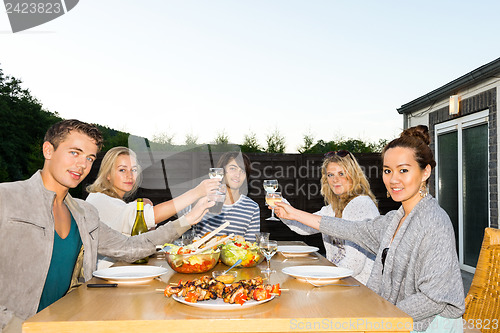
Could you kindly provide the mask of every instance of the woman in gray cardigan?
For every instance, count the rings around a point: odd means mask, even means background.
[[[429,146],[430,140],[427,127],[421,125],[405,130],[400,136],[389,143],[383,150],[383,180],[389,196],[403,205],[397,210],[376,218],[359,222],[346,221],[338,218],[313,215],[296,209],[284,203],[278,203],[275,212],[279,217],[298,221],[329,235],[355,242],[376,255],[376,259],[367,286],[411,316],[414,321],[414,331],[439,332],[463,332],[461,317],[465,309],[463,285],[455,245],[454,231],[449,217],[434,198],[428,194],[427,185],[432,169],[436,164],[431,150]]]

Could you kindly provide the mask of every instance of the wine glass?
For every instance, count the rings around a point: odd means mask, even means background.
[[[269,241],[270,232],[259,232],[257,233],[256,234],[256,243],[258,247],[262,242]]]
[[[263,181],[263,188],[265,189],[266,193],[274,193],[278,188],[278,180],[274,179],[267,179]]]
[[[209,168],[209,178],[211,179],[216,178],[220,180],[222,180],[222,179],[224,175],[224,169],[222,168]]]
[[[270,265],[270,261],[271,259],[277,251],[278,247],[278,245],[277,241],[271,240],[263,240],[259,245],[261,252],[265,257],[267,262],[267,269],[261,271],[261,273],[263,273],[268,274],[276,272],[273,270],[271,270]]]
[[[270,217],[265,220],[279,221],[279,219],[274,216],[275,201],[276,202],[281,202],[282,198],[281,192],[277,192],[271,193],[273,192],[270,192],[266,193],[266,205],[270,206],[272,208],[272,212],[271,217]]]
[[[226,195],[227,189],[226,184],[220,184],[217,190],[212,194],[208,194],[208,199],[211,201],[215,201],[215,205],[209,208],[209,213],[211,213],[216,215],[221,214],[224,203]]]

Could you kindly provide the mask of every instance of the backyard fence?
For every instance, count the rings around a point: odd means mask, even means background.
[[[323,154],[285,154],[247,153],[253,166],[248,183],[248,196],[259,204],[261,215],[261,231],[271,232],[270,238],[277,240],[301,240],[310,245],[317,246],[323,254],[324,250],[320,234],[305,236],[297,235],[281,222],[264,220],[272,214],[265,204],[265,192],[262,186],[263,179],[277,179],[279,183],[279,190],[292,206],[308,212],[316,212],[325,204],[320,192],[321,169]],[[223,153],[211,151],[207,149],[203,151],[138,153],[138,160],[143,168],[141,186],[137,193],[137,197],[147,197],[156,204],[170,199],[177,196],[198,185],[200,181],[207,178],[208,168],[214,166]],[[386,197],[386,190],[382,180],[382,172],[380,154],[375,153],[354,154],[369,180],[372,190],[378,201],[379,211],[383,214],[400,206]],[[85,182],[84,187],[95,180],[102,156],[100,154]]]

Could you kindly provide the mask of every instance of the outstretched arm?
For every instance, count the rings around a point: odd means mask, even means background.
[[[215,205],[215,201],[209,201],[207,196],[201,198],[191,211],[184,216],[187,220],[189,224],[193,225],[199,222],[208,211],[209,208]]]
[[[283,218],[279,219],[291,230],[298,234],[303,235],[310,235],[319,233],[319,230],[310,227],[297,221]],[[321,210],[313,214],[318,215],[331,215],[327,213],[329,206],[324,206]],[[289,202],[284,198],[282,198],[281,202],[283,202],[287,204],[289,204]]]
[[[155,223],[158,223],[164,221],[202,197],[214,192],[220,185],[220,181],[217,179],[208,179],[203,181],[196,187],[186,192],[180,196],[168,201],[158,204],[153,207],[155,219]]]
[[[321,216],[312,214],[295,208],[288,204],[281,202],[276,202],[275,213],[278,217],[283,219],[294,220],[302,223],[319,231],[320,222],[321,220]]]
[[[155,252],[155,246],[161,244],[170,243],[179,237],[193,225],[199,222],[203,216],[214,203],[213,201],[209,201],[207,197],[202,197],[189,213],[154,230],[135,236],[127,237],[117,232],[101,222],[99,224],[99,232],[98,253],[107,256],[127,262],[132,262],[140,258],[151,255]]]

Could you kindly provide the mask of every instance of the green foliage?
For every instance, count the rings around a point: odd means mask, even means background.
[[[383,148],[387,143],[387,140],[382,139],[375,143],[369,143],[362,141],[358,139],[338,139],[340,140],[326,142],[322,140],[318,140],[316,144],[307,149],[303,149],[300,153],[309,154],[324,154],[330,151],[347,150],[353,153],[366,153],[381,152]]]
[[[130,134],[128,133],[115,130],[108,127],[95,124],[101,132],[103,136],[104,140],[104,144],[102,149],[103,153],[114,147],[121,146],[128,147],[128,141]]]
[[[53,124],[61,119],[57,114],[46,111],[42,109],[42,105],[32,96],[28,90],[21,87],[22,81],[10,76],[5,76],[0,68],[0,136],[1,140],[0,151],[0,182],[26,179],[38,169],[43,167],[42,143],[46,130]]]
[[[153,135],[153,137],[151,141],[156,143],[165,145],[169,146],[173,146],[173,140],[175,135],[173,134],[170,135],[166,133],[159,133],[161,134],[157,134]]]
[[[10,76],[4,75],[2,68],[0,70],[0,177],[0,182],[13,181],[27,179],[37,170],[43,167],[44,161],[42,150],[43,138],[48,128],[62,119],[58,114],[43,109],[42,105],[28,90],[21,87],[22,81]],[[128,146],[128,140],[129,134],[111,129],[103,126],[97,125],[103,134],[104,140],[103,152],[115,146]]]
[[[220,131],[222,132],[218,132],[214,141],[214,144],[217,145],[227,145],[229,142],[229,138],[225,131]]]
[[[280,133],[278,129],[275,129],[272,133],[267,136],[266,139],[267,147],[265,151],[268,153],[284,153],[286,147],[285,140],[284,136]]]
[[[302,154],[307,152],[311,149],[314,144],[314,136],[310,133],[308,133],[303,136],[304,141],[303,145],[298,148],[298,152]]]
[[[185,144],[187,148],[192,148],[196,146],[197,145],[198,137],[191,133],[189,133],[188,135],[187,133],[185,140]]]
[[[258,153],[263,152],[263,151],[262,147],[258,144],[256,136],[256,134],[252,132],[250,133],[245,135],[243,144],[240,145],[241,151],[244,153]]]
[[[378,139],[380,140],[376,143],[372,143],[371,145],[372,145],[373,152],[381,153],[383,149],[389,142],[389,140],[385,139]]]

